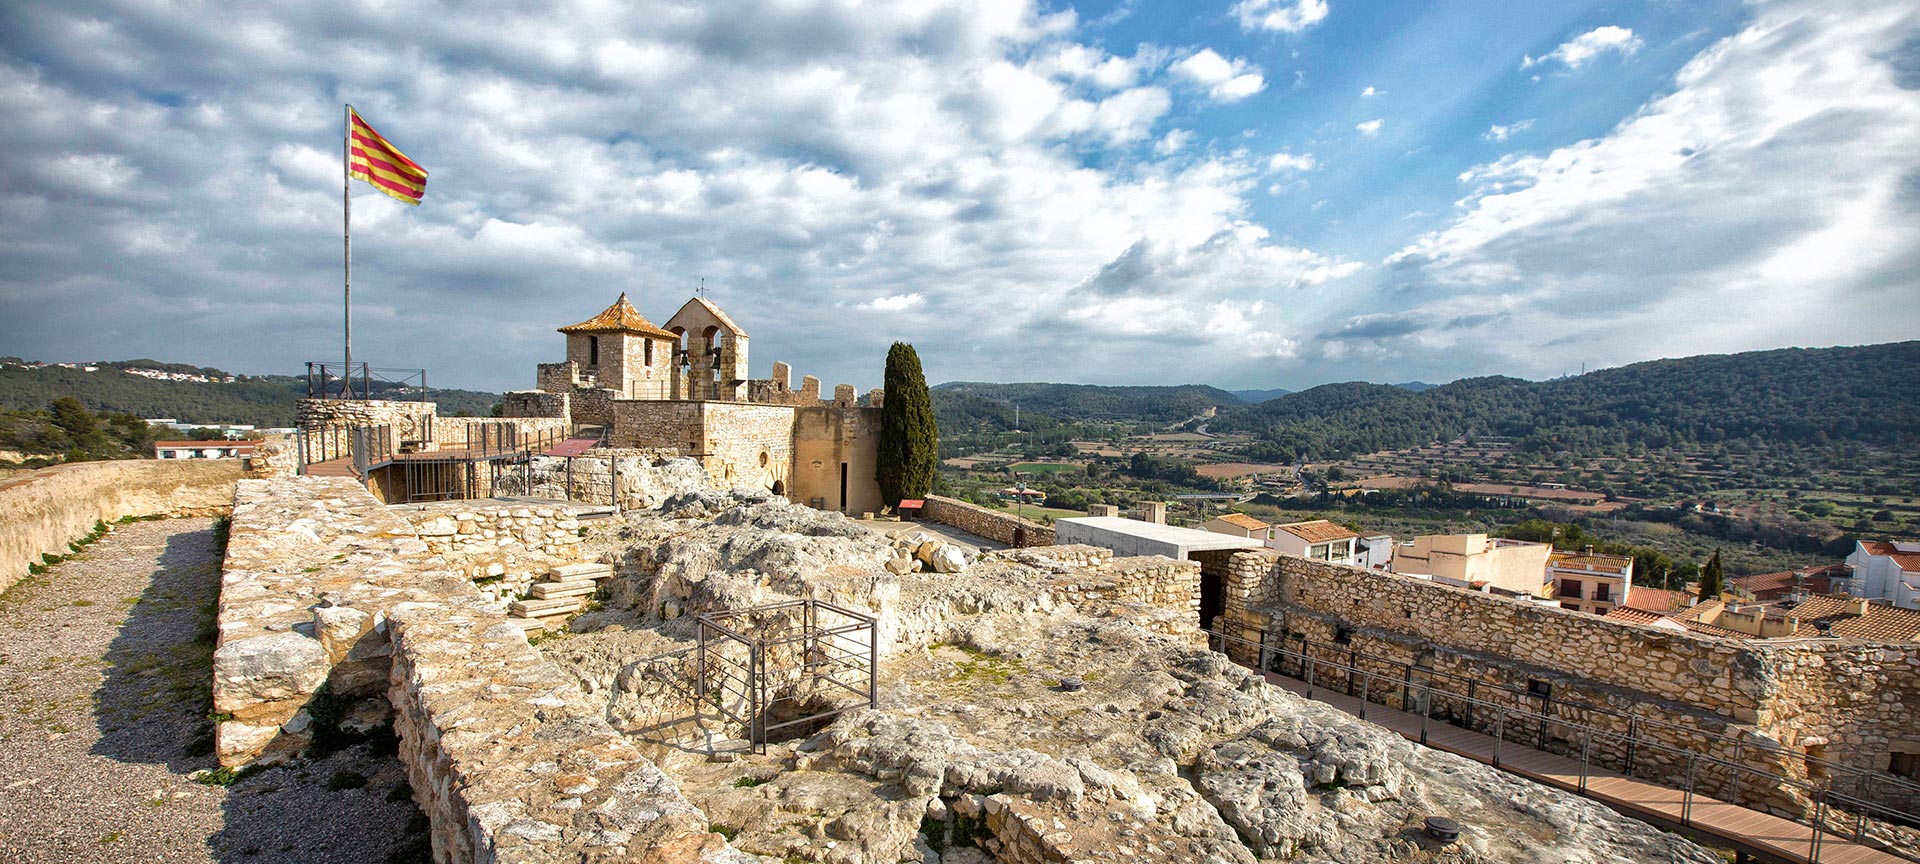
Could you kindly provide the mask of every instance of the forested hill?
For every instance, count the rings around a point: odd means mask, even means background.
[[[1019,404],[1023,420],[1029,412],[1065,420],[1173,423],[1197,416],[1209,408],[1236,408],[1242,406],[1242,400],[1227,391],[1203,385],[1159,386],[1105,386],[1073,384],[948,382],[932,388],[936,409],[945,396],[964,395],[985,403],[1005,403],[1009,415],[1013,404]]]
[[[294,425],[297,400],[306,394],[306,379],[298,376],[231,376],[219,370],[150,361],[103,362],[95,372],[55,366],[29,367],[9,362],[0,364],[0,408],[15,410],[44,409],[60,396],[74,396],[91,410],[125,412],[145,418],[167,417],[190,423],[235,423],[269,427]],[[480,416],[487,415],[501,395],[461,390],[432,390],[429,396],[443,416],[463,411]],[[209,381],[159,380],[126,372],[126,368],[152,369],[208,377]],[[395,398],[410,398],[415,394],[396,394]]]
[[[1276,458],[1333,458],[1381,450],[1406,448],[1472,434],[1519,438],[1523,446],[1595,453],[1638,445],[1651,448],[1747,439],[1808,446],[1854,443],[1904,447],[1920,446],[1920,341],[1871,346],[1777,350],[1652,361],[1542,383],[1499,377],[1464,379],[1421,392],[1363,382],[1326,385],[1222,414],[1211,423],[1214,431],[1251,431],[1274,446]]]

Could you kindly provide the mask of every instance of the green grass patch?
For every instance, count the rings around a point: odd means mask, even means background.
[[[1070,472],[1079,472],[1084,473],[1085,469],[1083,465],[1072,463],[1052,463],[1023,462],[1005,466],[1006,470],[1017,472],[1044,474],[1052,474]]]

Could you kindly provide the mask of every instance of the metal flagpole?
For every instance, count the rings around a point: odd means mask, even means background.
[[[343,371],[343,398],[351,398],[352,353],[351,348],[351,256],[350,233],[350,152],[352,136],[352,108],[349,103],[345,107],[345,133],[343,139],[343,260],[344,272],[343,289],[345,333],[345,367]]]

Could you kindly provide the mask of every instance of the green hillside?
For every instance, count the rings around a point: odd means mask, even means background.
[[[232,423],[262,426],[291,426],[295,422],[296,401],[306,395],[306,378],[297,376],[234,376],[236,380],[207,382],[158,380],[124,372],[125,368],[157,369],[222,379],[230,376],[220,370],[142,360],[102,363],[94,373],[65,367],[29,367],[12,362],[0,363],[0,408],[22,411],[45,409],[58,397],[73,396],[90,410],[127,413],[146,418],[168,417],[189,423]],[[463,390],[432,390],[429,397],[446,416],[462,411],[485,416],[501,395]],[[376,382],[375,396],[385,393],[395,398],[415,398],[415,394],[400,394]]]
[[[1896,448],[1920,447],[1920,341],[1869,346],[1778,350],[1651,361],[1543,383],[1500,377],[1464,379],[1422,392],[1365,383],[1330,384],[1221,414],[1211,425],[1215,431],[1250,431],[1272,446],[1271,458],[1328,459],[1478,435],[1514,438],[1523,449],[1569,450],[1589,455],[1739,441],[1806,447],[1859,444]]]
[[[1069,421],[1091,421],[1173,423],[1199,415],[1209,408],[1239,407],[1245,403],[1228,391],[1204,385],[1155,386],[1105,386],[1077,384],[950,382],[934,387],[936,404],[943,396],[961,394],[990,403],[1005,403],[1010,417],[1013,404],[1019,404],[1023,425],[1029,412]]]

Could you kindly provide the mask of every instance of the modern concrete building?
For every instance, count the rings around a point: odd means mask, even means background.
[[[1232,549],[1260,549],[1263,544],[1261,540],[1118,517],[1101,516],[1060,519],[1055,524],[1056,544],[1085,544],[1109,549],[1119,556],[1161,555],[1178,560],[1187,560],[1190,552]]]
[[[1459,587],[1492,588],[1508,594],[1547,597],[1553,593],[1545,572],[1551,548],[1546,544],[1494,538],[1482,533],[1443,535],[1422,535],[1403,542],[1396,548],[1390,570],[1399,574],[1431,577],[1434,581]]]
[[[166,441],[154,443],[155,458],[166,460],[191,459],[236,459],[249,457],[259,441]]]

